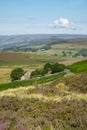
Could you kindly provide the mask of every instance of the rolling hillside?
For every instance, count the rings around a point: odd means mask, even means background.
[[[67,34],[65,38],[62,34],[61,38],[57,36],[43,35],[43,37],[38,35],[38,37],[35,35],[33,38],[32,35],[30,41],[28,36],[24,37],[20,36],[16,37],[6,37],[0,38],[3,43],[4,49],[3,46],[0,47],[2,51],[0,53],[0,129],[3,130],[59,130],[57,129],[64,130],[86,130],[87,126],[87,88],[87,38],[68,37]],[[11,82],[10,74],[13,69],[17,67],[21,67],[25,70],[31,71],[41,67],[46,63],[57,63],[55,62],[63,63],[67,66],[66,68],[70,69],[74,74],[69,75],[65,75],[65,73],[53,75],[47,77],[43,77],[38,79],[34,79],[25,81]],[[3,42],[3,38],[4,38],[4,42]]]
[[[87,59],[87,58],[81,58],[69,57],[53,56],[51,55],[47,56],[49,55],[44,55],[28,53],[24,53],[10,52],[0,52],[0,83],[6,83],[11,81],[10,76],[11,71],[15,68],[18,67],[20,67],[24,69],[25,70],[29,70],[27,71],[31,72],[37,68],[43,67],[42,66],[46,63],[55,63],[57,62],[62,63],[66,65],[73,64],[75,62],[80,61],[86,59]]]
[[[41,44],[46,43],[57,40],[62,39],[70,39],[75,38],[73,39],[78,38],[87,38],[87,35],[76,35],[62,34],[33,34],[31,35],[18,35],[4,36],[0,36],[0,50],[8,48],[20,46],[24,45],[35,44]]]
[[[11,130],[59,130],[57,129],[64,130],[86,130],[87,126],[87,72],[87,60],[78,62],[67,66],[70,70],[76,74],[66,75],[64,73],[56,75],[54,75],[38,79],[34,79],[25,81],[6,83],[4,82],[10,82],[10,78],[3,81],[3,79],[6,75],[10,75],[12,69],[18,66],[29,69],[34,69],[43,65],[47,62],[51,63],[60,62],[67,62],[71,63],[72,59],[74,63],[74,61],[78,59],[77,58],[56,56],[40,55],[39,55],[28,53],[5,52],[0,52],[0,65],[1,69],[0,74],[0,79],[1,79],[0,83],[4,83],[5,84],[0,84],[0,126],[1,130],[6,130],[4,129]]]
[[[36,84],[31,86],[23,87],[12,89],[5,90],[1,92],[0,93],[0,128],[4,129],[15,130],[27,130],[31,129],[38,130],[59,130],[57,129],[66,130],[86,130],[87,126],[87,119],[86,121],[87,115],[87,74],[83,73],[85,74],[80,74],[69,77],[53,82],[54,83]]]
[[[2,51],[6,51],[23,52],[28,52],[36,54],[45,55],[61,56],[68,57],[87,57],[87,37],[84,35],[79,36],[81,35],[23,35],[23,37],[19,35],[20,36],[12,36],[1,38],[0,42],[1,48],[0,46],[1,50]]]

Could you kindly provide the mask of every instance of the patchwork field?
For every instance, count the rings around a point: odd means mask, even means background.
[[[5,49],[5,51],[23,52],[29,52],[34,54],[45,55],[56,56],[71,57],[87,57],[87,38],[81,38],[65,39],[59,39],[54,38],[55,40],[52,39],[45,41],[42,39],[43,42],[37,42],[39,43],[35,42],[31,44],[28,43],[24,45],[16,46],[9,48]]]
[[[87,42],[85,42],[85,43],[80,41],[78,42],[77,42],[73,40],[72,42],[68,41],[71,43],[61,43],[63,44],[60,43],[49,46],[51,47],[47,46],[49,48],[47,49],[37,49],[39,50],[36,52],[34,53],[41,54],[47,55],[45,54],[50,55],[60,56],[64,56],[69,57],[67,56],[74,57],[86,57],[87,55]],[[45,46],[44,48],[46,48]]]
[[[20,40],[20,42],[13,45],[12,43],[11,44],[7,44],[7,46],[3,47],[4,48],[0,51],[8,51],[21,52],[25,52],[42,55],[56,56],[71,57],[87,57],[87,38],[83,37],[84,38],[77,38],[79,37],[75,38],[75,37],[70,39],[69,36],[66,40],[66,38],[63,38],[64,36],[62,38],[57,36],[54,37],[50,36],[51,37],[46,38],[48,37],[40,38],[42,37],[30,41],[30,42],[26,40],[25,43],[23,40],[22,44]],[[11,41],[9,42],[13,42],[10,40],[12,39],[8,39]]]

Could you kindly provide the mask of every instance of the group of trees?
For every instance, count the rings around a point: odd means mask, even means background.
[[[34,71],[32,71],[30,77],[32,78],[44,76],[49,73],[53,74],[56,73],[63,71],[65,69],[65,65],[57,63],[52,64],[48,63],[46,63],[43,68],[39,69],[37,69]],[[12,71],[10,75],[11,79],[12,79],[12,81],[20,80],[21,78],[24,74],[24,70],[21,68],[17,68],[13,70]]]
[[[36,70],[31,72],[31,78],[36,77],[44,76],[47,72],[43,69],[36,69]]]
[[[49,73],[53,74],[56,73],[61,72],[65,69],[65,65],[57,63],[53,64],[47,63],[47,65],[46,63],[42,69],[37,69],[34,71],[32,71],[31,76],[31,78],[35,77],[44,76]]]
[[[62,56],[66,56],[64,57],[68,56],[72,56],[72,52],[70,51],[68,52],[62,51]]]

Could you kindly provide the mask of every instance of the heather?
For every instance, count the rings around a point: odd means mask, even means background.
[[[87,74],[85,73],[81,73],[83,74],[80,74],[64,78],[53,82],[42,84],[35,84],[31,86],[15,88],[16,89],[10,89],[0,92],[0,126],[1,130],[50,130],[86,130],[87,126],[87,87],[86,83],[87,79],[86,80]],[[83,85],[81,87],[80,85],[82,81]],[[78,86],[77,88],[74,86]]]

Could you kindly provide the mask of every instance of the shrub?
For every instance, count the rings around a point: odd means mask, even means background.
[[[20,79],[23,75],[24,74],[24,70],[21,68],[17,68],[13,70],[12,71],[10,75],[10,76],[12,80],[12,81],[19,80],[20,80]]]

